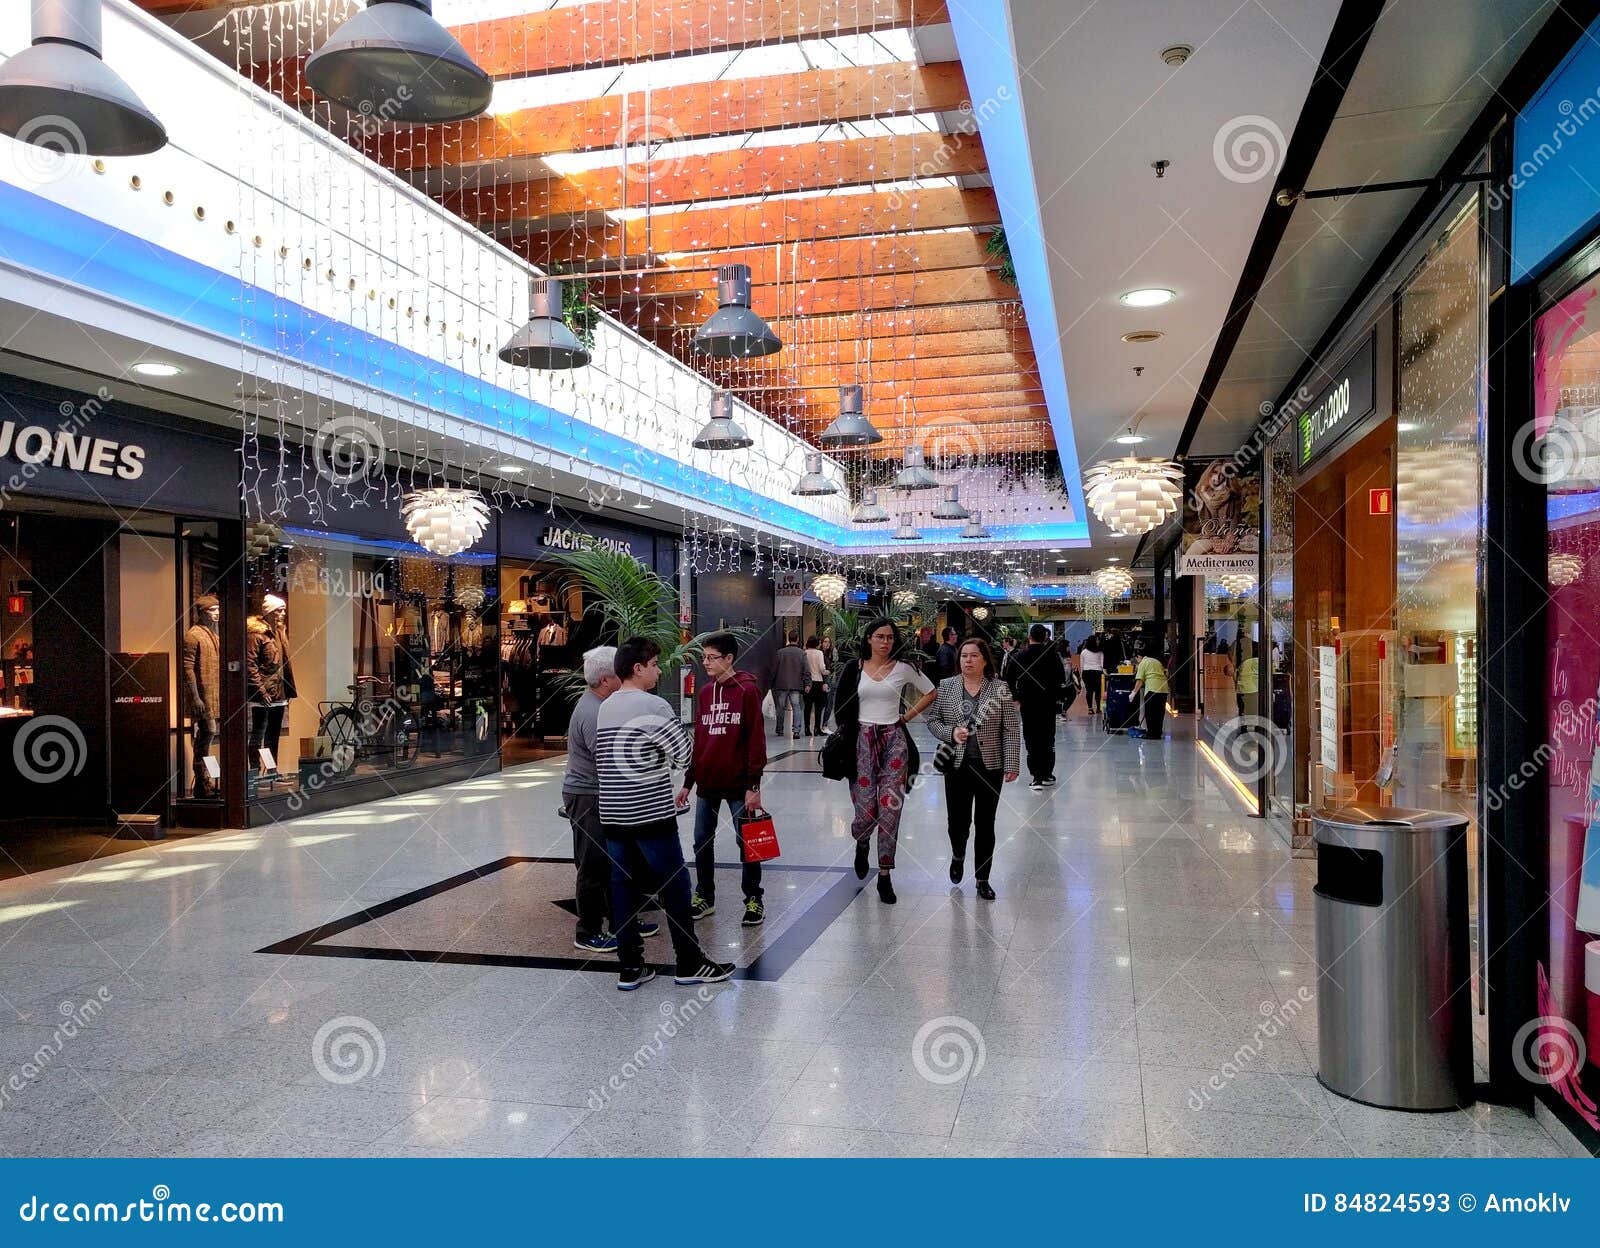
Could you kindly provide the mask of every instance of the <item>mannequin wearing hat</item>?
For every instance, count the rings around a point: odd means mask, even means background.
[[[191,796],[195,798],[214,797],[217,790],[203,764],[217,735],[220,706],[220,675],[221,669],[219,635],[220,603],[215,595],[201,595],[194,602],[195,623],[186,631],[183,646],[183,668],[188,714],[191,721],[193,738]]]
[[[248,700],[250,708],[249,765],[255,769],[261,769],[260,748],[270,749],[276,759],[288,702],[297,696],[286,628],[287,603],[276,594],[266,594],[259,612],[247,621],[246,661],[248,680]]]

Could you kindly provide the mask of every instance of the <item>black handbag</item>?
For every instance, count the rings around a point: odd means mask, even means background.
[[[826,779],[850,781],[855,778],[856,739],[858,729],[856,725],[837,727],[829,733],[818,752],[818,758],[822,773]]]

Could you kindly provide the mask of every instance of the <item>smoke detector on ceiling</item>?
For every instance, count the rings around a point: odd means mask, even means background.
[[[1174,68],[1184,65],[1194,52],[1192,45],[1182,44],[1176,44],[1165,48],[1161,52],[1161,58],[1167,66]]]

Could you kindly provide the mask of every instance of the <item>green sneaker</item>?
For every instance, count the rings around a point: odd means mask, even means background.
[[[703,898],[697,892],[692,895],[690,906],[690,913],[692,921],[697,921],[715,915],[715,907],[714,903]]]
[[[753,927],[761,925],[764,921],[764,906],[762,900],[756,897],[746,898],[744,905],[744,913],[741,923],[742,927]]]

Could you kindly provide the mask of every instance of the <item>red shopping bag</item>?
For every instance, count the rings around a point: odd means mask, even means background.
[[[743,860],[748,863],[764,862],[776,858],[781,854],[773,820],[765,811],[759,811],[754,814],[740,814],[739,825],[743,847]]]

